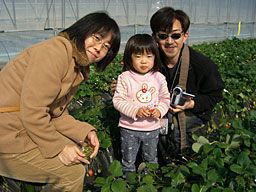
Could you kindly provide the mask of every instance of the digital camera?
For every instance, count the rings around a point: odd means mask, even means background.
[[[187,93],[185,91],[184,92],[180,86],[177,86],[173,89],[171,99],[171,104],[172,106],[181,105],[181,106],[184,105],[185,102],[194,97],[195,97],[195,95]]]

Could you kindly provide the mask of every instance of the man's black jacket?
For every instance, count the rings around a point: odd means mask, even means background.
[[[189,65],[189,69],[186,88],[186,92],[190,93],[195,95],[194,102],[195,100],[195,107],[192,109],[190,111],[197,116],[204,122],[206,122],[210,120],[213,108],[222,98],[222,92],[224,88],[224,84],[222,80],[216,64],[205,56],[189,47],[190,54]],[[173,69],[169,69],[166,65],[163,65],[161,71],[166,77],[167,82],[170,93],[173,88],[178,85],[180,72],[178,66],[179,60]],[[178,68],[178,71],[175,79],[174,79],[177,68]]]

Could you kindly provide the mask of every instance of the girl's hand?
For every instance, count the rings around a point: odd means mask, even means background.
[[[138,118],[142,118],[149,117],[151,115],[150,110],[146,107],[143,107],[139,108],[139,109],[136,115]]]
[[[156,118],[156,119],[161,117],[161,115],[160,111],[156,108],[152,109],[150,109],[151,115],[151,117]]]

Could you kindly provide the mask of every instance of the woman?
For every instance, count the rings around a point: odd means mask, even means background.
[[[0,175],[20,180],[32,182],[47,183],[43,190],[48,191],[82,191],[85,172],[84,164],[90,164],[85,158],[77,143],[86,142],[94,148],[90,158],[96,157],[99,147],[99,142],[93,126],[87,123],[78,121],[68,114],[67,107],[74,95],[80,83],[87,80],[89,76],[89,65],[95,62],[97,70],[102,71],[112,61],[118,52],[120,44],[120,32],[117,23],[104,12],[97,12],[86,15],[71,26],[61,32],[57,36],[26,49],[4,67],[0,73],[0,138]]]

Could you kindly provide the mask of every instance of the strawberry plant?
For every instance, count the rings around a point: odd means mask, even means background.
[[[215,192],[216,191],[224,191],[228,192],[239,191],[256,191],[256,185],[255,181],[256,177],[256,141],[255,131],[256,125],[256,114],[255,110],[256,106],[256,39],[244,40],[240,40],[235,38],[215,43],[207,43],[193,46],[194,49],[198,50],[212,59],[218,66],[225,84],[225,89],[223,93],[223,100],[214,108],[214,115],[209,128],[209,132],[214,132],[215,136],[210,139],[194,135],[195,142],[193,148],[195,155],[193,158],[182,161],[174,161],[169,165],[155,167],[146,163],[148,173],[146,175],[139,171],[136,173],[130,174],[128,178],[124,180],[119,159],[119,131],[117,127],[119,116],[118,112],[114,109],[111,100],[111,93],[110,86],[113,78],[117,78],[118,74],[122,72],[122,66],[120,65],[121,55],[109,66],[106,72],[99,74],[92,70],[90,81],[82,85],[76,97],[76,101],[81,101],[81,105],[73,114],[77,117],[92,124],[97,127],[102,149],[112,146],[115,154],[114,161],[109,167],[109,175],[106,177],[97,176],[95,186],[100,187],[102,191],[117,191],[121,192],[126,191],[190,191],[194,192],[205,191]]]
[[[91,191],[98,190],[112,192],[118,191],[119,192],[133,191],[146,192],[150,191],[173,192],[231,192],[256,191],[256,74],[256,39],[252,39],[242,40],[234,38],[220,42],[195,45],[192,47],[201,52],[212,59],[218,66],[220,72],[225,84],[225,89],[223,93],[223,100],[215,106],[213,117],[208,131],[214,136],[209,138],[193,135],[195,141],[193,148],[195,155],[191,158],[180,161],[173,160],[173,162],[167,165],[156,165],[146,164],[143,168],[139,167],[138,171],[129,175],[127,179],[124,179],[120,164],[119,131],[118,127],[119,113],[113,108],[110,84],[122,71],[122,65],[120,64],[123,56],[119,54],[103,73],[98,73],[92,65],[89,80],[80,86],[76,95],[69,108],[70,113],[80,120],[88,122],[96,127],[101,147],[98,156],[94,159],[91,167],[87,167],[88,178],[91,178],[93,185]],[[25,185],[17,185],[18,188],[22,187],[26,189]],[[3,178],[1,183],[8,183]],[[8,187],[7,185],[1,184],[1,186]],[[89,188],[86,184],[85,191]]]

